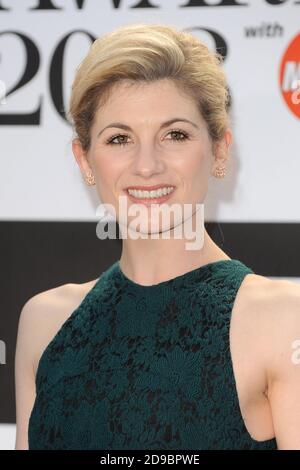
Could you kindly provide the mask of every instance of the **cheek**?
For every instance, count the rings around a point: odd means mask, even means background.
[[[183,177],[189,180],[197,179],[197,180],[201,179],[206,178],[209,166],[208,164],[209,160],[207,155],[202,150],[196,151],[195,150],[191,153],[186,155],[178,162],[177,169]]]
[[[112,189],[117,182],[120,175],[122,171],[119,164],[108,156],[102,155],[95,158],[95,167],[96,171],[97,179],[100,185],[103,189],[108,188]]]

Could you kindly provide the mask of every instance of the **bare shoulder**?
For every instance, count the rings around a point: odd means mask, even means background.
[[[81,284],[69,283],[58,286],[39,293],[30,298],[25,304],[21,312],[19,323],[20,334],[28,335],[30,331],[31,341],[28,337],[28,345],[30,344],[32,359],[33,374],[35,375],[40,356],[47,345],[55,335],[66,320],[80,304],[89,291],[97,281],[98,279]]]
[[[287,365],[291,363],[291,356],[293,352],[293,345],[300,340],[300,284],[287,279],[271,279],[267,277],[254,274],[249,274],[246,278],[237,297],[236,311],[242,339],[249,338],[249,346],[255,349],[262,360],[270,380],[275,378],[276,375],[281,375],[288,371]]]
[[[237,298],[237,302],[241,308],[250,309],[250,311],[257,307],[258,308],[263,307],[261,313],[269,311],[271,314],[285,306],[288,307],[297,306],[300,298],[300,284],[286,279],[272,279],[265,276],[254,274],[248,274],[245,278]]]
[[[283,279],[273,279],[255,274],[248,274],[244,279],[238,292],[233,306],[230,333],[231,338],[230,343],[240,403],[244,418],[250,433],[257,440],[269,439],[278,434],[274,428],[274,405],[275,401],[274,397],[278,398],[278,409],[282,409],[282,401],[285,395],[285,402],[295,403],[296,399],[291,398],[300,390],[298,385],[290,385],[291,392],[287,392],[287,384],[293,384],[299,376],[299,366],[295,366],[297,358],[300,365],[300,286],[295,282]]]
[[[16,350],[15,355],[15,386],[17,430],[16,435],[15,449],[28,449],[28,425],[29,419],[34,403],[36,393],[35,386],[35,380],[36,372],[39,360],[45,348],[55,335],[62,325],[80,304],[85,296],[98,280],[98,279],[81,284],[72,284],[70,283],[58,286],[39,293],[33,296],[27,300],[22,309],[20,314],[18,326]]]
[[[238,339],[248,341],[248,352],[244,354],[243,371],[253,367],[252,382],[248,379],[248,398],[251,383],[266,384],[265,396],[267,400],[263,416],[263,422],[267,423],[266,416],[270,416],[270,425],[266,434],[270,435],[272,428],[276,438],[278,449],[293,450],[300,449],[300,432],[299,428],[300,408],[300,308],[300,287],[299,283],[284,279],[253,278],[247,280],[243,305],[245,315],[240,315],[238,324],[243,324],[242,334]],[[253,393],[251,398],[255,398],[259,395]],[[256,420],[258,415],[254,415]]]

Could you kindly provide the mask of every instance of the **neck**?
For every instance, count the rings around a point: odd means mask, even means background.
[[[202,228],[203,238],[201,247],[194,250],[186,249],[186,242],[191,243],[191,239],[185,237],[179,238],[170,237],[162,240],[161,233],[158,239],[148,238],[131,239],[129,235],[128,238],[124,238],[120,260],[120,267],[125,275],[137,283],[144,285],[151,285],[168,280],[192,270],[203,265],[222,259],[231,259],[228,255],[218,247],[208,234],[203,224]]]

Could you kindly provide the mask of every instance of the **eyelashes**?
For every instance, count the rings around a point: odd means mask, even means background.
[[[166,135],[171,134],[177,134],[175,135],[181,134],[182,137],[178,138],[175,138],[167,139],[174,143],[175,142],[183,142],[189,139],[189,134],[180,130],[173,129]],[[122,137],[129,137],[125,134],[117,134],[106,140],[106,144],[111,145],[119,145],[124,146],[128,144],[128,142],[116,142],[118,143],[112,142],[117,138]]]

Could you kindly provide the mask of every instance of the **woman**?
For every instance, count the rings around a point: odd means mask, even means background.
[[[239,260],[232,259],[214,243],[205,230],[203,220],[196,217],[207,193],[209,177],[225,177],[232,135],[229,125],[229,103],[228,88],[219,55],[212,52],[194,36],[163,25],[136,24],[120,28],[97,39],[76,72],[70,102],[70,113],[77,136],[73,141],[73,153],[87,184],[96,185],[100,200],[114,209],[121,227],[140,235],[124,237],[121,258],[96,279],[81,285],[66,284],[38,294],[27,301],[21,312],[16,357],[17,449],[300,449],[300,367],[296,350],[300,336],[300,291],[298,285],[289,281],[268,279],[255,273]],[[186,247],[191,228],[180,237],[174,237],[175,229],[191,219],[197,233],[203,233],[202,246],[191,249]],[[192,209],[191,218],[177,212],[174,216],[157,219],[150,209],[162,207],[189,205]],[[133,205],[141,210],[140,228],[131,226]],[[127,202],[127,209],[121,208],[121,200]]]

